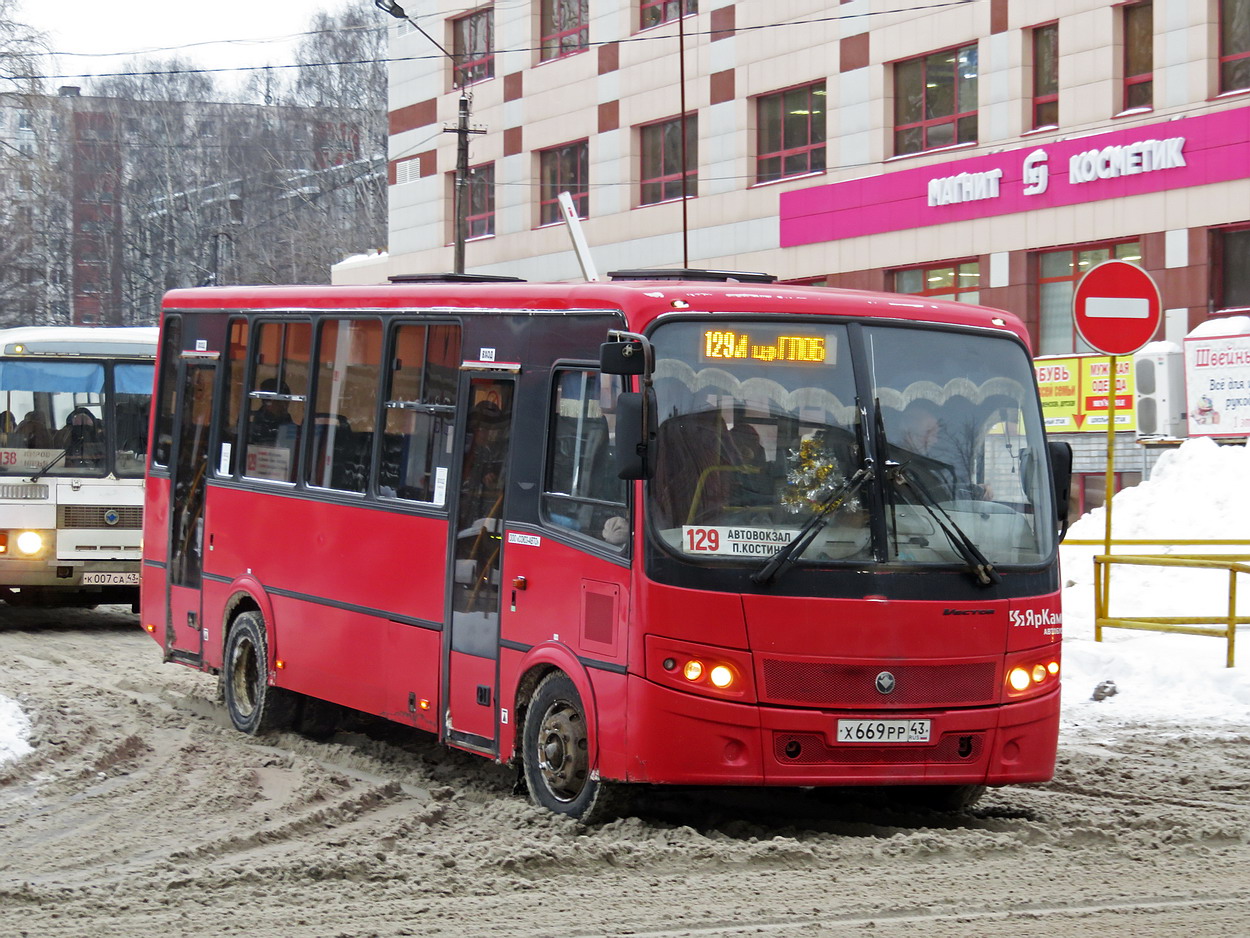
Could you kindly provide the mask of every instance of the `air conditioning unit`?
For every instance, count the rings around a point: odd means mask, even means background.
[[[1152,342],[1134,355],[1137,434],[1138,438],[1183,438],[1187,436],[1187,422],[1183,351],[1173,342]]]

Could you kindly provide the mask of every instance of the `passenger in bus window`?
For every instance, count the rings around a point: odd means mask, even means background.
[[[64,425],[56,434],[53,441],[55,446],[66,450],[67,456],[66,465],[92,466],[97,465],[103,459],[102,438],[101,428],[95,415],[85,407],[76,407],[67,417]]]
[[[954,408],[941,408],[927,400],[915,400],[908,405],[896,422],[899,428],[897,445],[905,451],[903,462],[911,473],[940,500],[955,498],[990,499],[994,496],[987,485],[976,482],[971,478],[970,428],[961,427]],[[894,432],[890,430],[890,419],[886,417],[887,433],[893,443]],[[960,440],[961,433],[970,439]]]
[[[5,445],[13,445],[10,435],[14,433],[17,423],[15,418],[11,412],[6,410],[0,414],[0,441]]]
[[[752,424],[739,421],[728,431],[725,449],[726,461],[731,467],[730,471],[732,490],[728,500],[733,507],[753,507],[769,505],[775,502],[775,482],[771,465],[757,429]]]
[[[279,445],[283,428],[293,426],[294,422],[289,413],[290,401],[274,399],[262,399],[258,408],[251,415],[249,442],[258,445]],[[270,378],[261,382],[260,391],[290,395],[290,390],[286,383],[279,384],[276,379]]]
[[[46,449],[51,447],[53,443],[52,434],[42,413],[38,411],[29,411],[16,429],[17,443],[20,447],[35,449]]]

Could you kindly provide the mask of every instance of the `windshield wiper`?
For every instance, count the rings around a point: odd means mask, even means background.
[[[889,460],[886,464],[886,476],[896,485],[910,487],[917,495],[915,502],[927,511],[961,557],[968,563],[970,571],[981,585],[987,586],[1001,581],[1001,577],[968,535],[939,503],[929,488],[917,477],[907,471],[905,465]]]
[[[28,482],[36,483],[40,477],[54,467],[60,461],[68,455],[68,448],[64,448],[58,455],[32,475]]]
[[[864,460],[864,465],[851,476],[843,481],[827,498],[817,505],[815,512],[791,540],[777,550],[762,568],[751,576],[752,581],[761,585],[769,584],[786,567],[793,563],[808,547],[829,520],[873,475],[873,461],[869,458]]]

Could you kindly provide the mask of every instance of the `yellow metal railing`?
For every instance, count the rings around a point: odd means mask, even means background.
[[[1234,667],[1236,629],[1238,625],[1250,624],[1250,616],[1237,616],[1237,573],[1250,573],[1250,554],[1194,555],[1101,555],[1094,556],[1095,616],[1095,640],[1102,642],[1102,628],[1118,628],[1221,637],[1227,641],[1226,667]],[[1111,567],[1117,565],[1227,570],[1229,577],[1227,614],[1222,616],[1112,617],[1109,613]],[[1214,544],[1246,544],[1248,541],[1189,541],[1177,540],[1168,543],[1210,546]]]

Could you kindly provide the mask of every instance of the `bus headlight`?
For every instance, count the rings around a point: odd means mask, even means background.
[[[27,530],[18,533],[15,542],[16,549],[19,554],[29,557],[36,556],[44,550],[45,544],[44,536],[40,532]]]
[[[646,639],[647,678],[660,684],[689,693],[738,701],[754,701],[755,693],[752,679],[753,669],[750,653],[745,651],[651,636]]]
[[[1008,662],[1005,679],[1007,697],[1012,698],[1043,693],[1052,689],[1058,684],[1060,665],[1056,648],[1043,651],[1036,651],[1014,656]]]

